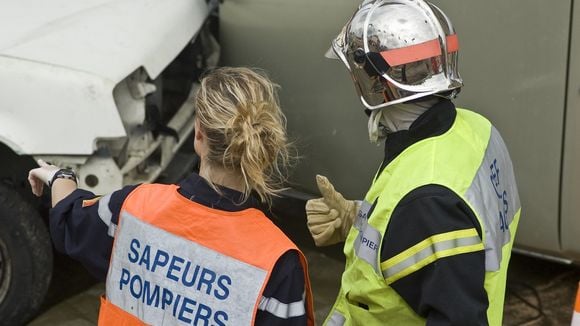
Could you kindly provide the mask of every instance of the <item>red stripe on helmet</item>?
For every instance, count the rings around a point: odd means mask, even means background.
[[[437,39],[405,47],[381,52],[381,55],[386,62],[391,66],[396,66],[422,60],[436,56],[440,55],[441,53],[439,42]]]
[[[401,48],[380,52],[383,59],[391,66],[395,66],[423,60],[441,55],[441,48],[438,39],[434,39],[429,41]],[[449,53],[458,51],[459,47],[457,34],[446,36],[447,48],[447,52]]]
[[[458,39],[457,34],[453,34],[446,37],[447,48],[447,52],[449,53],[456,52],[459,50],[459,43]]]

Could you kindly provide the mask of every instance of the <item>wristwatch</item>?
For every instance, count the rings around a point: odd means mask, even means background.
[[[75,183],[79,183],[77,181],[77,177],[74,171],[70,169],[61,169],[56,172],[52,178],[48,183],[48,186],[51,187],[53,183],[56,179],[66,179],[74,181]]]

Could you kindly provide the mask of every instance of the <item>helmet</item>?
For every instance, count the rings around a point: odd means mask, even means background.
[[[458,53],[458,40],[450,20],[438,7],[426,1],[420,0],[365,0],[332,43],[332,53],[345,64],[351,75],[361,101],[367,109],[373,110],[435,94],[447,97],[454,97],[459,91],[463,83],[457,69]]]

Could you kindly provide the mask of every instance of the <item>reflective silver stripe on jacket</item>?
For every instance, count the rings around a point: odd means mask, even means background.
[[[266,281],[267,271],[256,267],[189,240],[179,237],[147,223],[124,211],[121,215],[106,283],[106,296],[115,305],[150,325],[173,325],[186,323],[196,325],[210,324],[219,325],[250,325],[260,294],[260,290]]]
[[[492,125],[490,138],[483,161],[473,181],[466,193],[465,197],[485,224],[485,230],[484,243],[486,255],[486,271],[499,271],[502,254],[502,249],[504,245],[510,242],[511,237],[509,227],[516,213],[520,208],[520,202],[512,164],[507,148],[497,130]]]
[[[110,237],[114,237],[116,229],[116,224],[112,223],[112,213],[109,207],[109,203],[111,198],[111,194],[109,194],[99,199],[98,204],[98,214],[100,218],[105,224],[109,228],[107,233]]]
[[[431,256],[435,256],[440,253],[454,249],[475,245],[481,243],[480,237],[476,234],[475,236],[452,239],[444,241],[431,243],[431,245],[419,251],[415,254],[411,256],[391,267],[384,270],[383,275],[386,279],[412,266],[417,264]]]
[[[378,262],[378,250],[380,245],[381,237],[381,233],[368,223],[368,214],[372,206],[373,205],[365,201],[362,201],[357,216],[354,226],[359,232],[353,245],[357,256],[371,265],[377,273],[379,273]]]
[[[344,316],[337,311],[335,309],[332,313],[332,314],[328,319],[325,325],[328,326],[343,326],[346,320]]]
[[[275,298],[271,297],[268,298],[263,296],[260,301],[258,308],[259,310],[266,311],[281,319],[286,319],[305,315],[306,311],[305,306],[304,293],[302,300],[286,304],[281,302]]]

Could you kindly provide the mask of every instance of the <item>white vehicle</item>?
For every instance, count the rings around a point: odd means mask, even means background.
[[[217,64],[219,47],[214,35],[217,28],[217,2],[202,0],[52,0],[5,0],[0,2],[0,298],[0,323],[11,325],[24,323],[32,317],[42,301],[51,278],[52,264],[52,249],[41,211],[42,201],[32,198],[26,179],[28,170],[35,166],[35,159],[43,159],[56,165],[75,169],[79,177],[79,186],[99,194],[109,192],[128,184],[153,181],[167,166],[179,147],[192,132],[194,107],[188,99],[202,71]]]

